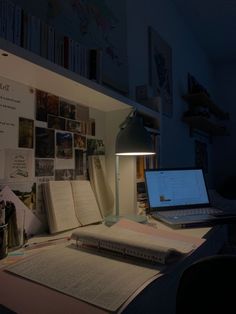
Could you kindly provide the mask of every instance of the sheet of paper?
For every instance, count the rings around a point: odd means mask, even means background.
[[[74,202],[75,212],[78,219],[82,225],[87,225],[92,223],[101,222],[102,218],[96,199],[89,180],[77,180],[75,181],[71,181],[72,190]]]
[[[159,276],[161,268],[143,266],[128,262],[124,259],[110,258],[100,254],[94,254],[77,249],[73,247],[66,247],[58,246],[58,247],[41,253],[28,259],[6,268],[11,272],[62,292],[69,295],[97,306],[111,311],[115,311],[139,288],[146,282]]]
[[[195,237],[190,235],[186,235],[178,233],[178,231],[174,230],[170,230],[158,229],[150,226],[146,224],[142,224],[126,219],[120,219],[114,227],[124,228],[138,232],[155,236],[176,241],[176,245],[177,244],[182,242],[191,244],[194,249],[200,245],[204,242],[205,242],[205,239],[199,237]]]
[[[21,230],[21,238],[23,237],[23,233],[22,228],[24,228],[27,235],[29,236],[44,232],[44,228],[42,223],[34,214],[17,196],[8,186],[5,186],[0,193],[0,199],[2,199],[5,201],[9,201],[13,202],[16,208],[17,224]],[[23,243],[23,238],[21,242]]]

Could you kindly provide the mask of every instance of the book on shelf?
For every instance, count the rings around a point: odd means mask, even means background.
[[[94,48],[89,50],[89,79],[93,80],[99,83],[103,82],[102,81],[102,50],[100,49]]]
[[[13,41],[14,23],[14,18],[15,6],[13,2],[11,1],[7,1],[7,12],[6,35],[6,39],[10,41]]]
[[[161,230],[148,225],[137,223],[127,219],[121,219],[119,222],[108,228],[102,225],[100,226],[91,226],[88,228],[82,228],[72,232],[72,239],[76,240],[77,247],[81,247],[97,248],[114,252],[122,255],[136,258],[154,263],[168,264],[175,261],[188,254],[205,241],[201,239],[176,233],[175,231],[171,231]]]
[[[48,49],[47,56],[48,60],[53,61],[51,62],[55,62],[55,30],[53,26],[49,25],[48,26],[48,43],[47,47]]]
[[[41,20],[40,29],[40,55],[44,58],[48,58],[48,28],[48,24],[47,24],[42,21]]]
[[[29,44],[29,49],[33,52],[39,55],[40,55],[40,32],[41,28],[40,24],[40,20],[38,17],[34,16],[31,15],[29,19],[29,27],[31,30]]]
[[[13,43],[14,43],[19,46],[21,45],[21,34],[22,16],[22,10],[20,6],[16,5],[15,4],[14,19],[14,24],[13,39]]]
[[[71,181],[49,181],[43,184],[43,193],[45,204],[49,228],[51,234],[68,230],[82,226],[101,222],[103,218],[96,201],[94,193],[89,180],[73,180]]]

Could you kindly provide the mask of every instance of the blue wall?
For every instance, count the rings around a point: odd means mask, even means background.
[[[162,167],[174,167],[195,166],[195,161],[194,138],[189,136],[189,130],[186,124],[181,121],[182,115],[188,108],[181,96],[187,92],[187,73],[190,72],[210,93],[213,100],[215,95],[214,74],[213,69],[205,53],[199,45],[193,34],[175,6],[170,0],[136,0],[135,2],[131,0],[127,0],[127,30],[130,89],[131,97],[134,97],[136,85],[148,84],[148,44],[147,29],[150,24],[172,48],[173,94],[174,98],[172,118],[163,117],[162,132]],[[206,141],[208,148],[209,172],[207,176],[208,184],[212,186],[213,171],[212,160],[213,156],[212,151],[213,145],[208,143],[208,139],[204,138],[200,140]]]
[[[225,111],[229,112],[230,118],[228,123],[228,127],[230,134],[230,136],[215,139],[213,147],[214,147],[214,181],[217,187],[224,181],[227,176],[236,176],[236,140],[235,142],[236,134],[236,92],[235,94],[236,86],[236,61],[225,63],[220,62],[214,65],[217,95],[218,103],[223,107]]]

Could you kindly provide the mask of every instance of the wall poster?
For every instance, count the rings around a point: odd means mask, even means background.
[[[172,79],[172,49],[164,39],[151,27],[148,28],[149,42],[149,75],[150,85],[152,86],[153,90],[155,96],[161,96],[162,102],[162,113],[167,116],[171,118],[173,111],[173,102]]]

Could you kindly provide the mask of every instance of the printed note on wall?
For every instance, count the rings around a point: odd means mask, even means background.
[[[8,182],[23,181],[27,181],[32,180],[32,172],[33,162],[32,164],[33,156],[33,150],[8,149],[6,151],[6,178]]]
[[[14,148],[18,146],[19,117],[22,117],[30,119],[34,119],[34,98],[35,94],[34,89],[24,85],[8,79],[0,77],[0,148]]]

